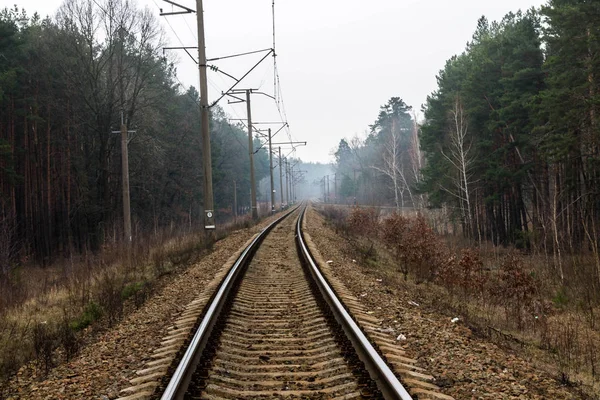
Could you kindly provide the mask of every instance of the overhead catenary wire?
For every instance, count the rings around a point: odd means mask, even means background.
[[[276,35],[276,27],[275,0],[272,0],[272,35],[273,57],[273,63],[274,75],[273,79],[275,103],[282,121],[289,121],[287,115],[283,98],[281,91],[281,86],[278,68],[277,67]],[[294,141],[288,124],[286,128],[286,133],[290,142]]]
[[[273,80],[274,100],[279,117],[285,124],[284,128],[289,141],[292,142],[293,138],[287,120],[287,116],[281,88],[281,80],[277,65],[277,54],[275,49],[276,41],[275,0],[272,0],[271,4],[272,14],[272,48],[258,50],[238,53],[230,55],[215,57],[207,59],[207,61],[216,61],[266,52],[268,53],[245,74],[239,80],[230,74],[226,73],[215,66],[209,66],[212,71],[219,72],[218,76],[222,78],[222,74],[236,81],[234,87],[260,64],[265,57],[272,53],[273,57]],[[170,29],[191,59],[197,64],[196,60],[187,50],[185,45],[166,17],[165,19]],[[224,92],[220,90],[217,84],[210,79],[208,79],[210,86],[218,92],[224,93],[219,98],[210,105],[213,106],[219,102],[231,88]],[[234,106],[227,108],[237,116],[239,116]],[[269,72],[268,69],[260,83],[259,87],[263,86],[265,78]],[[184,18],[184,22],[194,37],[194,34]],[[176,77],[177,81],[184,87],[178,77]],[[153,0],[154,4],[159,8],[155,0]],[[261,149],[260,146],[257,151]]]
[[[170,23],[167,18],[164,18],[168,25],[171,30],[182,46],[186,52],[195,63],[198,64],[197,60],[185,49],[185,45]],[[245,148],[244,144],[240,140],[231,130],[225,130],[230,133],[236,141],[237,141],[241,148]],[[207,79],[209,86],[210,84],[215,91],[221,91],[218,85],[210,79]],[[186,91],[192,100],[200,107],[200,104],[197,99],[193,98],[190,93]],[[178,77],[174,74],[175,77],[181,86],[185,89],[185,86]],[[185,22],[196,41],[197,41],[196,35],[193,32],[187,23]],[[153,1],[157,8],[161,9],[160,8],[155,0]]]
[[[196,42],[198,41],[196,33],[193,31],[187,22],[187,18],[186,20],[185,16],[182,16],[182,18],[184,22],[191,34],[194,39],[195,43]]]
[[[273,64],[273,87],[275,100],[276,104],[278,100],[277,96],[276,63],[276,59],[277,55],[276,50],[276,39],[275,28],[276,30],[275,21],[275,0],[272,0],[272,32]]]

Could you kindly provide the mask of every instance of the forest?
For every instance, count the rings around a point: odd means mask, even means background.
[[[564,279],[564,257],[589,252],[594,259],[596,280],[600,280],[600,153],[600,93],[600,3],[580,0],[551,0],[541,8],[507,14],[500,22],[490,22],[483,16],[477,23],[475,31],[464,52],[449,59],[437,77],[438,88],[429,95],[422,109],[423,119],[418,125],[413,110],[398,97],[392,98],[383,106],[366,136],[342,140],[335,152],[335,167],[342,198],[355,197],[359,203],[376,205],[393,204],[399,209],[403,207],[429,208],[443,211],[463,235],[475,242],[490,241],[496,245],[511,246],[549,256],[560,279]]]
[[[273,156],[275,203],[280,206],[305,198],[319,197],[322,202],[373,207],[321,207],[329,222],[357,254],[356,259],[374,269],[390,252],[394,276],[439,283],[459,305],[451,310],[476,322],[478,315],[463,304],[486,306],[481,326],[494,328],[495,321],[505,317],[512,333],[526,330],[559,360],[567,384],[571,356],[597,380],[597,320],[600,289],[600,2],[585,0],[550,0],[541,8],[509,13],[501,21],[474,20],[474,33],[463,52],[448,59],[437,75],[437,88],[417,111],[397,94],[373,112],[373,122],[364,135],[342,139],[332,153],[332,165],[301,162],[289,148],[282,151],[285,162]],[[179,82],[175,61],[163,53],[166,37],[153,13],[126,0],[66,0],[53,18],[41,18],[16,7],[0,9],[0,381],[16,371],[22,363],[45,353],[35,348],[35,332],[81,332],[104,313],[110,325],[123,315],[125,301],[143,302],[155,281],[206,253],[213,243],[203,242],[203,174],[198,91]],[[269,151],[259,136],[250,150],[245,125],[232,123],[224,110],[215,105],[210,112],[212,168],[217,225],[224,225],[250,208],[249,153],[253,153],[259,207],[266,215],[270,208]],[[134,246],[123,245],[123,188],[120,127],[128,128],[129,177]],[[50,293],[63,284],[67,296],[50,301]],[[253,222],[248,219],[219,232],[220,236]],[[61,337],[67,359],[72,336]]]
[[[0,11],[0,263],[5,277],[12,268],[29,260],[46,266],[58,257],[101,248],[108,239],[122,237],[121,150],[119,129],[123,120],[129,129],[128,142],[131,203],[134,236],[172,226],[191,229],[199,226],[203,196],[199,101],[199,94],[194,87],[184,90],[177,77],[175,64],[163,55],[165,37],[155,16],[147,9],[138,8],[129,1],[110,1],[101,8],[94,2],[75,0],[63,3],[55,19],[41,19],[16,8]],[[238,205],[250,205],[248,139],[243,127],[230,124],[227,116],[218,106],[211,109],[212,157],[215,201],[219,223],[232,216],[234,178],[236,182]],[[256,141],[254,158],[257,181],[269,174],[268,152]]]

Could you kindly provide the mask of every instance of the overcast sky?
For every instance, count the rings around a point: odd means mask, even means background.
[[[293,140],[309,142],[306,147],[299,147],[296,154],[305,161],[330,162],[332,153],[341,138],[362,135],[375,120],[379,109],[390,97],[397,96],[419,111],[426,98],[436,87],[436,75],[448,58],[463,51],[466,43],[471,37],[479,17],[484,15],[490,20],[500,20],[507,12],[539,6],[547,1],[539,0],[361,0],[275,0],[277,63],[280,77],[282,96]],[[207,57],[211,58],[272,47],[271,0],[204,0]],[[196,46],[196,14],[172,17],[158,17],[168,36],[171,46]],[[262,63],[240,84],[239,88],[257,88],[273,95],[273,61],[270,57]],[[268,122],[281,120],[274,101],[265,96],[254,95],[252,99],[252,120]],[[15,0],[1,2],[7,5],[16,4],[29,12],[53,16],[63,0]],[[252,55],[213,63],[224,71],[239,77],[259,60],[262,55]],[[185,53],[178,53],[178,76],[183,84],[198,86],[197,66]],[[231,80],[218,73],[209,71],[210,101],[232,84]],[[230,105],[225,98],[219,103],[232,118],[246,118],[246,104]],[[137,0],[138,4],[147,6],[158,15],[160,7],[171,12],[171,6],[162,0]],[[174,0],[192,9],[196,8],[194,0]],[[284,130],[274,138],[275,143],[288,139]]]

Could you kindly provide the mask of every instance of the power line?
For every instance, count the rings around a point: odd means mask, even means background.
[[[281,91],[281,86],[278,68],[277,67],[276,38],[276,30],[275,7],[275,0],[272,0],[272,18],[273,52],[274,86],[274,94],[276,106],[278,110],[281,120],[288,122],[287,114],[285,109],[285,105],[283,101],[283,97]],[[286,129],[286,133],[291,143],[293,140],[289,127],[287,124]]]
[[[197,43],[197,37],[196,35],[191,28],[187,22],[187,21],[185,17],[186,16],[182,16],[184,22],[188,28],[188,29],[192,35],[192,38],[193,36],[195,42]]]
[[[270,49],[264,49],[211,58],[206,61],[216,61],[265,52],[273,52],[273,80],[275,104],[281,120],[287,122],[287,115],[283,99],[275,49],[276,41],[276,35],[275,4],[275,0],[272,0],[272,43],[273,47]],[[188,52],[186,47],[182,40],[166,17],[165,19],[169,27],[183,48],[193,61],[197,64],[197,62],[192,55]],[[213,70],[221,73],[235,80],[236,84],[241,81],[215,67],[214,66]],[[223,93],[212,79],[207,79],[212,88]],[[293,140],[288,124],[286,123],[285,128],[288,139],[292,142]],[[270,72],[267,68],[259,86],[259,88],[263,86],[266,75]],[[228,108],[238,117],[239,116],[234,106]],[[184,17],[184,21],[194,38],[195,36]],[[261,62],[259,62],[247,73],[243,76],[246,76]],[[185,87],[176,75],[174,75],[182,87]],[[153,0],[154,4],[160,9],[155,0]],[[221,79],[225,83],[221,75],[217,74]],[[219,100],[225,96],[222,95]],[[217,101],[212,104],[216,105]]]

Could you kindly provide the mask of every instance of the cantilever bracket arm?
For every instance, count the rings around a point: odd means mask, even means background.
[[[163,12],[162,8],[161,7],[159,16],[175,15],[182,14],[195,13],[196,11],[194,10],[174,2],[170,0],[162,0],[185,11]]]
[[[251,68],[237,81],[216,100],[211,104],[210,104],[209,108],[211,108],[216,105],[219,101],[229,93],[247,76],[263,61],[273,52],[273,49],[269,49],[269,51]]]
[[[305,141],[298,141],[294,142],[290,141],[289,142],[273,143],[271,144],[274,145],[295,145],[293,144],[297,145],[293,147],[302,146],[307,144],[307,142]]]
[[[254,91],[251,93],[255,94],[259,94],[264,95],[274,100],[276,100],[274,96],[268,94],[260,91]]]
[[[278,133],[283,129],[288,126],[290,125],[286,122],[282,122],[283,125],[271,136],[272,138],[276,136],[277,134]]]
[[[226,95],[231,97],[237,100],[237,101],[234,102],[236,103],[245,102],[246,100],[236,96],[230,93],[227,93]]]

